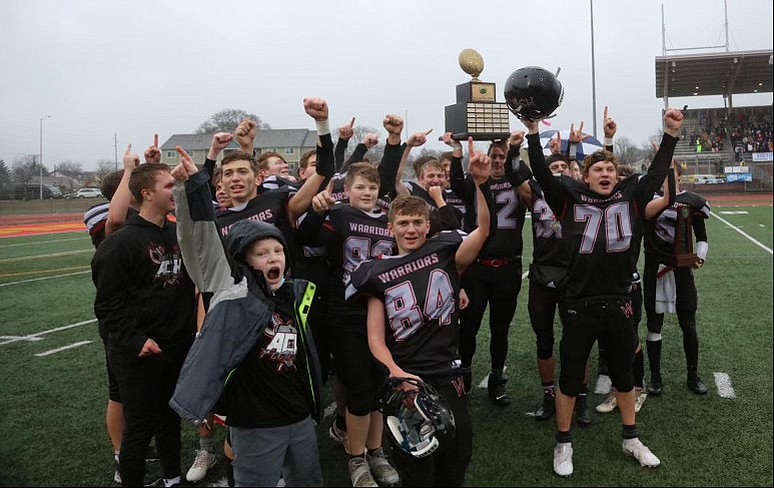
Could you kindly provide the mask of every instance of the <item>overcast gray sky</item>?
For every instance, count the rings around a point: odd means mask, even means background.
[[[551,125],[562,130],[583,119],[587,133],[593,129],[590,8],[589,0],[524,1],[457,0],[435,1],[403,0],[380,2],[368,0],[323,1],[187,0],[1,0],[0,9],[0,158],[9,163],[22,156],[39,152],[40,116],[52,115],[44,121],[44,161],[47,167],[64,160],[81,163],[84,169],[95,169],[97,159],[114,159],[114,138],[117,134],[119,160],[128,142],[141,154],[157,131],[162,142],[175,133],[191,133],[212,114],[224,108],[238,108],[257,114],[274,128],[315,128],[302,109],[303,97],[323,97],[330,103],[332,128],[341,126],[355,116],[356,124],[379,128],[387,112],[406,116],[408,132],[433,129],[432,143],[444,130],[444,106],[455,102],[455,86],[470,79],[458,66],[458,55],[463,48],[477,49],[486,64],[480,79],[496,83],[499,101],[506,78],[517,68],[536,64],[552,71],[560,67],[566,97]],[[639,145],[660,131],[663,101],[655,98],[654,57],[662,55],[662,5],[667,49],[725,45],[724,0],[593,0],[598,133],[601,137],[602,110],[607,104],[618,123],[618,133]],[[772,0],[728,0],[729,45],[731,51],[772,49]],[[672,106],[723,106],[720,96],[671,100]],[[735,106],[772,104],[771,94],[734,97]],[[511,130],[524,128],[513,116]]]

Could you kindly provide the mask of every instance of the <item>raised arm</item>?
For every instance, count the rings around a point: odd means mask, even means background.
[[[296,222],[299,216],[309,209],[312,199],[319,189],[325,185],[326,179],[333,176],[335,162],[334,149],[329,127],[329,109],[327,103],[324,99],[314,98],[316,99],[304,99],[303,104],[306,113],[314,119],[317,127],[318,140],[317,145],[317,164],[315,168],[315,173],[311,175],[297,193],[291,197],[288,203],[289,222]]]
[[[455,262],[458,274],[462,274],[472,262],[476,259],[488,237],[492,226],[491,219],[493,213],[491,207],[493,203],[487,182],[491,174],[491,160],[486,154],[475,151],[473,140],[471,136],[468,140],[469,154],[469,169],[475,183],[477,199],[477,228],[466,237],[455,253]]]
[[[130,143],[126,150],[123,158],[124,172],[115,192],[110,202],[107,221],[105,227],[105,236],[109,235],[122,227],[125,222],[128,210],[131,206],[132,196],[129,187],[129,180],[134,169],[141,163],[138,155],[132,152],[132,146]]]
[[[256,136],[257,126],[256,122],[250,119],[244,119],[237,127],[234,132],[234,136],[240,146],[241,151],[245,152],[252,155],[254,151],[254,141]]]
[[[395,183],[398,174],[398,167],[402,156],[403,148],[401,145],[401,134],[404,126],[404,122],[402,118],[393,114],[387,114],[383,121],[383,126],[388,133],[383,156],[378,168],[381,183],[379,191],[380,196],[386,196],[390,199],[397,197]]]
[[[339,128],[339,136],[334,150],[335,158],[335,171],[338,172],[343,170],[344,158],[349,141],[354,134],[354,129],[355,117],[352,118],[350,123]]]
[[[405,167],[410,155],[411,150],[415,147],[423,146],[427,140],[427,136],[432,132],[432,128],[426,132],[419,132],[411,135],[408,140],[399,164],[395,177],[395,189],[397,195],[405,195],[409,193],[407,187],[403,183],[402,178]]]
[[[213,292],[233,285],[230,267],[216,226],[214,212],[209,193],[209,181],[205,172],[200,172],[186,151],[178,145],[176,149],[181,161],[171,172],[177,182],[174,191],[176,205],[177,231],[178,241],[187,271],[199,290],[203,292]]]

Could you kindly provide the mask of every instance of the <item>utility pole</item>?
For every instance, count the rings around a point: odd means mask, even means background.
[[[39,177],[40,179],[39,184],[40,196],[39,194],[40,200],[43,200],[43,121],[47,118],[51,118],[51,115],[49,115],[40,117],[40,133],[40,142],[39,151],[40,157]]]

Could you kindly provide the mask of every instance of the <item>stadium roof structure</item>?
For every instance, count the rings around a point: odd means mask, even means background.
[[[669,97],[683,97],[713,95],[722,95],[728,98],[731,107],[733,94],[768,93],[773,91],[772,82],[773,75],[772,50],[714,53],[657,56],[655,60],[656,86],[656,98],[664,98],[667,106]]]

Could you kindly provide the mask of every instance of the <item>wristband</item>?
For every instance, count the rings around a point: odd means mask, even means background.
[[[326,120],[320,121],[315,121],[316,123],[317,130],[318,136],[323,135],[330,134],[330,126],[329,121],[327,118]]]
[[[700,241],[696,242],[696,253],[698,257],[702,260],[702,262],[707,259],[706,258],[708,253],[708,243],[705,241]]]

